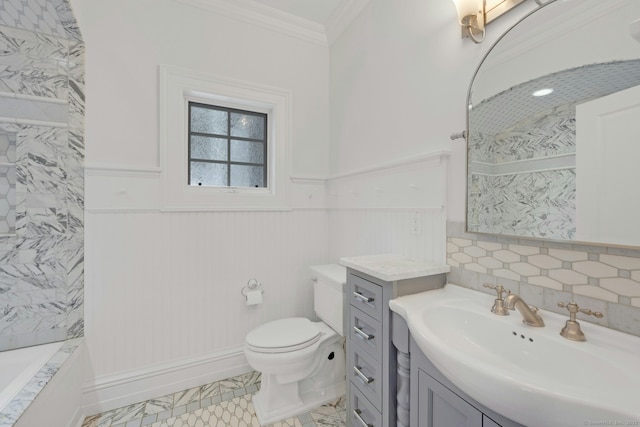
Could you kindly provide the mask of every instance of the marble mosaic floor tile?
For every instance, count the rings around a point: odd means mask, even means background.
[[[83,427],[223,427],[260,427],[252,403],[252,399],[260,384],[260,373],[252,372],[243,375],[175,393],[84,418]],[[341,427],[346,425],[346,400],[341,398],[306,413],[271,424],[269,427]]]

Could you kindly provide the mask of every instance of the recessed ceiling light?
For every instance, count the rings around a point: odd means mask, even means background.
[[[532,95],[537,97],[544,96],[551,94],[553,91],[553,89],[551,88],[546,88],[542,89],[535,91]]]

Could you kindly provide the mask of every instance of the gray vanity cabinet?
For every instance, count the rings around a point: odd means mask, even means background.
[[[397,350],[398,354],[406,353],[410,361],[409,366],[410,372],[409,415],[410,427],[525,427],[506,418],[476,401],[459,389],[439,371],[423,353],[410,335],[406,323],[402,317],[394,313],[392,317],[393,329],[393,343]],[[486,392],[491,392],[489,385]]]
[[[345,318],[347,345],[347,363],[346,368],[348,393],[347,404],[347,425],[357,427],[396,427],[397,366],[395,349],[391,341],[391,312],[388,305],[390,299],[403,295],[443,287],[446,275],[442,274],[388,282],[353,269],[347,268],[347,300]]]
[[[421,370],[418,373],[418,425],[426,427],[447,427],[451,426],[462,427],[483,427],[483,414],[449,389]]]

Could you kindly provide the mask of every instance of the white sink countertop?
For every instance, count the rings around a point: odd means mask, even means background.
[[[392,254],[384,254],[380,255],[374,255],[340,258],[340,264],[342,265],[364,273],[382,280],[390,282],[437,274],[446,273],[450,272],[450,267],[445,264],[437,264],[425,261],[413,259],[402,255]]]
[[[448,283],[444,288],[396,298],[390,301],[390,308],[405,319],[412,335],[420,349],[429,359],[452,383],[478,402],[512,420],[527,426],[545,426],[562,427],[592,425],[640,425],[640,338],[584,321],[579,321],[587,342],[569,341],[558,334],[569,317],[544,310],[538,312],[545,322],[546,327],[533,327],[522,323],[522,317],[516,309],[507,316],[496,316],[491,310],[495,296]]]

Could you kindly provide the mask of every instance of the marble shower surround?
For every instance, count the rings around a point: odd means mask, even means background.
[[[575,217],[576,177],[574,168],[547,169],[543,166],[541,170],[521,171],[517,173],[470,173],[468,178],[469,192],[469,222],[477,232],[495,233],[561,240],[571,240],[575,234]],[[576,129],[575,104],[550,109],[541,115],[515,123],[514,127],[493,136],[477,131],[469,140],[471,160],[491,165],[499,165],[511,162],[534,159],[543,160],[551,156],[576,154],[575,139]],[[488,104],[502,102],[498,95],[480,106],[491,108]]]
[[[0,3],[0,48],[3,52],[0,62],[0,130],[15,136],[15,233],[0,235],[0,351],[83,336],[84,248],[84,45],[67,0],[5,0]]]
[[[541,241],[466,233],[464,223],[448,222],[447,227],[447,262],[452,269],[448,277],[449,282],[488,293],[494,292],[483,287],[483,283],[500,284],[520,295],[531,305],[562,314],[567,315],[566,309],[559,308],[556,303],[574,301],[582,307],[605,313],[602,319],[578,314],[578,320],[595,323],[640,337],[640,250],[590,245]]]

